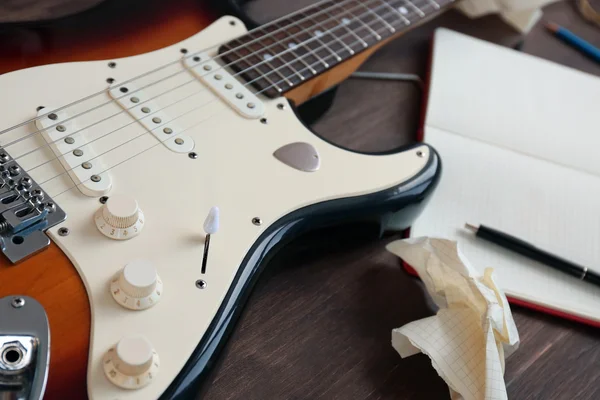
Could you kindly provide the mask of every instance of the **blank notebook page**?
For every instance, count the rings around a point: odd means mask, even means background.
[[[442,179],[429,204],[411,229],[411,236],[434,236],[457,240],[466,256],[478,270],[492,266],[496,271],[499,284],[509,296],[595,321],[600,323],[600,288],[592,285],[479,239],[464,230],[464,222],[487,225],[514,235],[600,273],[600,78],[444,29],[438,29],[435,34],[433,60],[424,141],[432,145],[440,154],[443,166]]]

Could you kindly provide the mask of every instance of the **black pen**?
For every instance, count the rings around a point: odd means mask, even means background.
[[[477,237],[488,241],[529,258],[573,276],[581,280],[600,286],[600,276],[597,272],[590,271],[587,267],[583,267],[557,256],[540,249],[535,246],[520,239],[500,231],[481,225],[479,227],[466,223],[465,228],[474,232]]]

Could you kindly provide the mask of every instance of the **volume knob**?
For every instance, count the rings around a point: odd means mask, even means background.
[[[106,236],[112,239],[123,240],[129,239],[139,234],[143,228],[144,222],[144,216],[135,198],[127,195],[117,194],[109,198],[104,205],[95,213],[95,220],[97,228]]]
[[[159,366],[159,359],[158,355],[148,340],[141,336],[129,336],[123,338],[105,354],[103,361],[104,372],[109,381],[119,387],[126,389],[139,389],[149,384],[156,376]]]
[[[143,310],[151,307],[159,301],[162,295],[163,285],[154,266],[149,262],[142,260],[136,260],[128,264],[122,269],[117,277],[111,281],[111,293],[116,302],[126,308],[133,310]]]

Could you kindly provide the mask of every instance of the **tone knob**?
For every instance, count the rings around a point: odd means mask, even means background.
[[[129,336],[123,338],[105,354],[103,361],[104,372],[109,381],[119,387],[126,389],[139,389],[149,384],[156,377],[159,366],[159,359],[158,355],[148,340],[141,336]]]
[[[139,234],[143,228],[144,222],[144,216],[135,199],[129,195],[117,194],[109,198],[106,202],[95,214],[95,223],[99,230],[106,236],[112,239],[123,240],[129,239]]]
[[[149,262],[142,260],[138,260],[128,263],[111,282],[110,288],[113,298],[123,307],[133,310],[143,310],[153,306],[160,300],[163,289],[163,285],[154,266]]]

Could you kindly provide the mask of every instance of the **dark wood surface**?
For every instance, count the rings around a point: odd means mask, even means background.
[[[424,354],[402,359],[391,346],[391,330],[416,319],[432,315],[434,311],[419,282],[411,278],[401,269],[398,259],[385,251],[384,244],[393,238],[379,240],[356,229],[335,235],[330,232],[310,235],[274,259],[270,270],[257,287],[236,330],[211,377],[202,397],[209,399],[449,399],[447,386],[437,375]],[[600,330],[514,306],[513,312],[521,338],[521,347],[507,362],[505,378],[510,399],[600,399]],[[418,125],[419,91],[410,84],[351,79],[341,85],[333,108],[313,127],[316,132],[350,148],[381,151],[413,140]],[[458,13],[452,12],[385,47],[363,66],[363,70],[425,74],[430,36],[434,27],[445,26],[505,45],[514,45],[520,41],[521,36],[493,16],[472,22]],[[600,67],[547,34],[539,24],[525,39],[523,51],[562,63],[600,76]],[[600,30],[585,23],[575,10],[573,2],[564,2],[547,7],[545,17],[563,25],[600,46]]]
[[[0,3],[0,22],[18,22],[39,21],[57,18],[75,14],[91,8],[105,0],[2,0]]]

